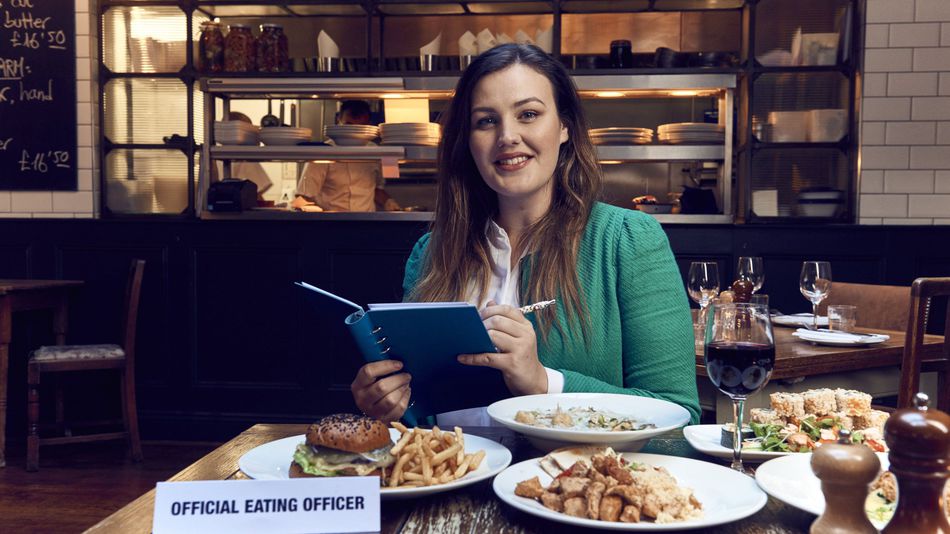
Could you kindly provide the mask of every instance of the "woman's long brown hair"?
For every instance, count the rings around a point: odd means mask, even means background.
[[[578,247],[593,205],[600,193],[601,175],[594,148],[588,135],[588,126],[575,85],[563,66],[539,48],[530,45],[504,44],[478,56],[461,76],[451,103],[442,118],[442,140],[439,150],[439,180],[435,216],[430,228],[431,234],[420,278],[409,299],[421,301],[442,301],[463,300],[474,286],[481,301],[487,293],[491,275],[491,258],[486,232],[487,222],[498,214],[498,195],[486,185],[475,164],[469,148],[472,96],[475,86],[485,76],[518,64],[532,68],[550,81],[560,120],[568,129],[568,140],[561,144],[554,176],[552,202],[549,211],[525,231],[523,249],[529,252],[530,281],[527,288],[520,287],[523,304],[556,297],[567,312],[567,324],[579,324],[586,339],[589,325],[576,270]],[[553,306],[537,313],[536,318],[544,341],[551,324],[560,327]]]

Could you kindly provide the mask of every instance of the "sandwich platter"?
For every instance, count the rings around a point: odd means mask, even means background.
[[[506,447],[492,440],[469,434],[464,434],[465,453],[474,453],[480,450],[485,450],[485,456],[478,468],[458,479],[445,484],[413,488],[381,488],[381,499],[386,500],[408,499],[448,491],[467,486],[494,476],[510,464],[512,459],[511,453]],[[249,451],[240,457],[238,464],[241,471],[250,478],[262,480],[277,480],[289,478],[288,471],[296,446],[306,440],[306,436],[301,434],[263,444]],[[390,428],[391,439],[395,442],[400,438],[400,431]]]

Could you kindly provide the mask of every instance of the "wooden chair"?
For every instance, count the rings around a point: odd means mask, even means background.
[[[898,409],[912,406],[914,396],[918,393],[920,386],[920,372],[936,372],[938,381],[937,390],[937,399],[931,399],[932,405],[945,412],[950,412],[950,347],[950,300],[948,305],[944,335],[943,353],[941,358],[922,361],[923,341],[926,330],[932,297],[950,296],[950,276],[941,278],[919,278],[914,281],[911,288],[911,299],[898,395]]]
[[[125,296],[125,311],[121,333],[121,345],[76,345],[44,346],[31,353],[28,365],[28,406],[27,471],[38,470],[39,446],[46,445],[120,439],[128,439],[132,459],[137,462],[142,460],[142,455],[135,400],[135,348],[136,326],[145,261],[137,259],[132,261]],[[124,431],[94,434],[45,438],[39,437],[39,387],[42,374],[86,371],[112,369],[119,371]]]
[[[819,315],[826,315],[828,305],[843,304],[849,304],[857,306],[857,316],[856,325],[860,327],[898,331],[905,331],[907,327],[907,315],[902,312],[909,308],[911,300],[911,291],[909,287],[903,286],[898,286],[833,282],[831,292],[819,307]]]

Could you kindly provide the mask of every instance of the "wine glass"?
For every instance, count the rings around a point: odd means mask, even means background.
[[[707,318],[705,344],[705,364],[708,376],[713,384],[733,401],[733,418],[735,426],[732,468],[740,472],[747,473],[742,464],[741,454],[744,402],[748,396],[761,390],[767,383],[773,369],[775,357],[774,339],[768,307],[760,304],[742,303],[713,304]]]
[[[739,279],[744,279],[753,283],[753,294],[760,290],[764,282],[765,278],[762,257],[740,257],[738,262],[737,273]]]
[[[718,266],[716,262],[692,262],[690,268],[688,280],[688,292],[693,301],[700,305],[701,309],[701,313],[708,305],[711,299],[717,296],[719,292],[719,283]]]
[[[804,297],[812,303],[813,307],[813,329],[817,331],[818,325],[818,306],[830,293],[832,285],[832,277],[830,263],[825,261],[804,261],[800,276],[800,290]]]

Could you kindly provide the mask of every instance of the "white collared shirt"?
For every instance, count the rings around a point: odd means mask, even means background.
[[[477,301],[476,289],[474,283],[469,288],[466,301],[481,309],[491,300],[498,304],[519,307],[520,258],[512,267],[512,250],[509,238],[505,230],[493,221],[489,221],[486,231],[491,257],[491,274],[487,295],[481,302]],[[449,412],[437,415],[437,423],[441,426],[493,426],[493,422],[488,416],[484,407]],[[563,373],[545,366],[548,382],[547,394],[559,393],[563,392],[564,380]]]

